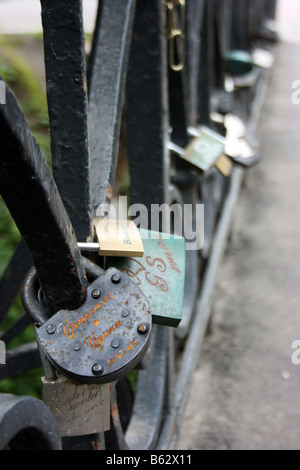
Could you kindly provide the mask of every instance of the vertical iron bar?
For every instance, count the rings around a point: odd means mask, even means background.
[[[223,57],[230,50],[231,46],[231,39],[232,17],[232,0],[217,0],[216,5],[216,13],[218,20],[218,26],[220,33],[220,44]]]
[[[202,73],[199,62],[202,43],[200,37],[201,29],[203,22],[204,7],[205,1],[203,0],[192,0],[186,3],[186,66],[188,79],[189,97],[188,95],[189,113],[188,125],[193,126],[197,125],[199,94],[198,82],[199,80],[199,74]]]
[[[187,78],[184,69],[181,71],[174,71],[169,66],[169,103],[170,123],[172,131],[172,142],[183,148],[187,146],[188,142],[187,130],[188,114],[187,99],[186,101],[187,91]]]
[[[119,138],[128,60],[135,6],[135,0],[102,0],[98,13],[98,18],[96,24],[96,36],[93,41],[92,64],[89,68],[89,103],[88,124],[90,143],[90,174],[93,216],[101,216],[105,213],[106,205],[111,199],[115,176],[119,146]]]
[[[167,87],[167,62],[165,18],[165,8],[163,2],[156,0],[149,2],[138,0],[137,5],[127,84],[127,100],[126,104],[127,118],[127,144],[130,168],[131,188],[131,204],[139,203],[145,205],[149,211],[152,204],[160,204],[167,202],[169,178],[168,170],[169,164],[169,153],[167,149],[169,122]]]
[[[91,233],[91,221],[89,177],[89,161],[87,115],[87,93],[85,59],[85,49],[82,4],[82,0],[64,0],[56,3],[50,0],[41,0],[42,14],[47,92],[50,126],[53,175],[78,239],[82,241],[87,241]]]
[[[238,49],[248,51],[250,50],[249,25],[248,20],[248,16],[249,0],[233,0],[233,4],[232,13],[233,17],[232,22],[232,49]]]
[[[198,78],[199,101],[198,102],[198,122],[203,125],[210,125],[210,99],[211,93],[212,71],[211,64],[213,51],[212,47],[211,14],[211,1],[205,0],[204,10],[202,18],[202,22],[200,36],[201,34],[200,57],[200,70]]]

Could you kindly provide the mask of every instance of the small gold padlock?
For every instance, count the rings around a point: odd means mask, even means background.
[[[127,220],[118,220],[104,218],[100,219],[94,219],[93,223],[96,231],[96,235],[99,245],[99,254],[103,256],[139,257],[143,257],[144,253],[144,248],[141,236],[134,222]]]

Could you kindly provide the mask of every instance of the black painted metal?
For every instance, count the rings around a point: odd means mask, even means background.
[[[275,19],[276,11],[276,0],[253,0],[249,2],[249,30],[252,38],[260,40],[275,41],[277,40],[277,34],[273,31],[268,28],[266,21]]]
[[[45,308],[44,301],[43,297],[41,296],[40,287],[36,270],[33,268],[28,274],[27,278],[25,280],[24,286],[21,293],[22,300],[26,313],[31,320],[33,324],[39,327],[48,321],[48,317],[47,312]],[[84,268],[87,275],[88,280],[90,283],[94,281],[103,273],[103,269],[96,265],[86,258],[82,258]],[[80,305],[78,308],[82,307]]]
[[[6,344],[7,344],[13,339],[21,332],[30,324],[30,320],[27,315],[24,313],[20,315],[20,317],[11,324],[1,336],[0,334],[0,339]]]
[[[276,0],[266,0],[266,18],[271,19],[275,19],[276,15],[276,12],[277,4]]]
[[[6,365],[1,365],[0,372],[0,378],[1,380],[5,378],[12,377],[22,374],[25,372],[39,368],[42,365],[40,356],[36,342],[24,344],[6,352]]]
[[[77,450],[86,451],[105,450],[104,432],[99,434],[95,434],[83,436],[67,437],[62,437],[62,446],[63,450]]]
[[[187,98],[189,110],[188,115],[188,124],[195,127],[198,123],[199,114],[198,116],[199,93],[201,93],[201,89],[198,84],[199,78],[203,73],[206,73],[205,69],[200,67],[199,57],[205,46],[203,42],[203,37],[201,36],[203,25],[203,19],[205,4],[205,0],[192,0],[187,2],[186,7],[186,22],[187,26],[186,37],[186,63],[185,72],[188,77],[188,94]]]
[[[0,281],[0,325],[18,294],[27,273],[32,265],[32,259],[22,239],[17,247],[4,272]]]
[[[188,143],[187,127],[190,122],[189,110],[188,89],[189,91],[188,82],[189,78],[187,74],[186,45],[186,32],[184,29],[182,37],[175,40],[173,45],[175,62],[177,65],[181,60],[184,65],[182,70],[174,70],[174,67],[168,65],[168,90],[169,112],[169,118],[171,130],[171,138],[172,142],[184,148]],[[181,26],[180,21],[180,12],[175,7],[174,14],[175,12],[174,27],[180,30]],[[182,41],[184,41],[185,48],[185,53],[184,58],[179,59]],[[171,64],[173,59],[172,53],[168,47],[168,63]],[[188,15],[184,27],[189,30],[193,28],[189,23]],[[169,21],[167,18],[167,28]],[[168,30],[166,34],[170,34]],[[171,41],[168,38],[168,43]]]
[[[39,400],[29,397],[18,397],[8,394],[0,394],[0,449],[4,450],[8,445],[11,450],[61,450],[61,441],[54,418],[47,406]]]
[[[154,449],[156,445],[164,414],[166,410],[166,386],[167,362],[169,355],[168,342],[167,338],[168,332],[164,326],[156,325],[152,359],[146,370],[139,372],[137,389],[132,416],[129,426],[126,432],[126,442],[130,449],[140,450],[147,449]]]
[[[125,84],[135,5],[135,0],[102,0],[98,13],[97,26],[93,42],[92,63],[89,69],[89,98],[88,125],[90,144],[90,178],[93,216],[102,216],[106,210],[105,202],[110,203],[115,176],[119,146],[119,137],[125,88]]]
[[[56,3],[50,0],[41,0],[43,30],[46,79],[50,129],[53,175],[76,234],[79,241],[86,241],[91,235],[91,223],[88,134],[87,117],[88,106],[85,61],[85,51],[84,32],[81,0],[64,0]]]
[[[182,70],[181,72],[175,71],[169,68],[169,102],[170,124],[172,130],[171,137],[173,143],[183,148],[187,146],[189,139],[187,133],[188,120],[189,118],[188,113],[187,100],[186,98],[187,94],[186,77]]]
[[[29,126],[12,93],[6,88],[6,105],[0,107],[0,135],[2,148],[0,164],[0,192],[21,233],[34,262],[46,300],[49,312],[53,313],[63,307],[76,308],[81,304],[85,296],[87,282],[84,268],[78,248],[75,235],[55,184],[39,146],[30,131]]]
[[[198,124],[209,126],[211,121],[210,118],[211,107],[210,98],[212,90],[212,78],[211,57],[212,49],[211,44],[213,32],[211,26],[211,2],[207,0],[204,0],[203,12],[201,16],[202,24],[201,22],[200,36],[201,40],[200,47],[200,56],[198,59],[198,71],[199,69],[198,78],[198,105],[196,118]]]
[[[249,4],[249,0],[232,0],[232,37],[231,47],[234,49],[238,49],[248,51],[251,49],[251,44],[249,32],[249,20],[248,16]]]
[[[233,0],[215,0],[215,7],[218,26],[220,37],[220,43],[221,49],[223,56],[231,49],[231,41],[232,19],[233,21],[232,14],[232,4]]]
[[[131,188],[131,204],[140,203],[150,209],[151,204],[161,204],[168,201],[169,168],[169,154],[167,147],[169,125],[167,87],[167,53],[166,46],[165,13],[164,6],[161,1],[155,0],[148,2],[138,0],[137,4],[127,83],[127,98],[126,105],[127,127],[127,145],[130,168]]]
[[[125,440],[124,433],[122,427],[119,413],[118,409],[116,388],[114,387],[111,393],[111,418],[110,429],[104,433],[105,435],[105,444],[107,449],[114,450],[130,450]]]

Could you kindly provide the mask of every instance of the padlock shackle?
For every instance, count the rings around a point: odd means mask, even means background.
[[[42,325],[51,317],[43,304],[43,296],[38,279],[37,274],[35,269],[33,268],[28,275],[24,283],[21,295],[23,305],[26,313],[30,318],[33,323],[38,327]],[[90,261],[86,258],[82,257],[84,266],[85,266],[87,276],[89,283],[93,282],[96,278],[104,272],[104,270]]]

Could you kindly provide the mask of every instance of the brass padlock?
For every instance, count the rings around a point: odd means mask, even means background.
[[[97,238],[99,245],[99,254],[103,256],[139,257],[143,257],[144,249],[142,239],[138,230],[134,222],[127,220],[118,220],[104,218],[100,219],[94,219],[93,223],[95,228]]]

